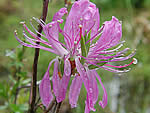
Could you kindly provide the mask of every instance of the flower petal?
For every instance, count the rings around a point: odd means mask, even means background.
[[[63,75],[63,77],[61,78],[59,77],[58,72],[58,62],[59,64],[58,60],[57,60],[54,65],[53,78],[52,77],[53,86],[53,90],[56,97],[56,99],[58,103],[64,100],[65,98],[68,85],[70,78],[70,76]]]
[[[93,73],[97,78],[103,89],[103,93],[104,91],[103,96],[103,97],[102,101],[99,101],[99,105],[104,109],[106,107],[107,103],[107,93],[105,88],[102,82],[100,77],[97,73],[96,70],[93,70]]]
[[[70,76],[67,76],[64,74],[60,82],[59,90],[59,94],[57,98],[56,96],[56,99],[58,103],[64,100],[66,95],[68,85],[70,78]]]
[[[90,113],[89,103],[88,94],[87,96],[87,100],[86,98],[85,104],[86,104],[84,113]]]
[[[119,23],[118,19],[113,16],[111,21],[106,21],[104,24],[104,26],[102,34],[100,38],[97,43],[96,48],[95,46],[95,50],[99,50],[100,51],[106,49],[107,49],[114,46],[118,44],[122,36],[122,26],[120,22]]]
[[[67,8],[62,8],[56,13],[55,14],[53,17],[53,20],[51,21],[56,21],[60,19],[65,15],[63,14],[67,14],[68,13]]]
[[[87,68],[86,73],[83,67],[78,58],[75,59],[76,63],[76,66],[77,70],[79,73],[84,83],[85,87],[87,91],[88,100],[86,101],[90,104],[88,105],[90,110],[95,111],[94,105],[96,102],[98,98],[99,91],[98,90],[97,82],[95,76],[93,74],[94,70],[88,70]]]
[[[64,63],[64,73],[66,76],[70,76],[71,74],[71,65],[69,60],[67,58]]]
[[[96,5],[90,2],[88,1],[90,0],[79,0],[81,1],[76,1],[73,5],[67,18],[66,21],[64,28],[64,32],[68,34],[70,37],[71,43],[78,40],[79,38],[79,25],[81,24],[83,26],[82,29],[82,33],[84,36],[85,30],[89,31],[91,29],[93,33],[91,33],[91,34],[95,33],[95,29],[97,29],[98,31],[99,25],[99,17],[98,8],[97,10]],[[71,28],[73,29],[70,29]]]
[[[51,65],[55,60],[55,59],[51,61],[47,70],[47,71],[44,76],[39,86],[39,91],[42,102],[44,106],[48,107],[48,106],[52,100],[53,98],[53,96],[51,90],[51,86],[49,76],[49,70],[51,66]]]
[[[72,83],[70,87],[69,96],[69,103],[70,103],[72,108],[77,107],[77,103],[80,92],[82,85],[82,80],[80,76],[76,75],[74,79],[73,78]]]

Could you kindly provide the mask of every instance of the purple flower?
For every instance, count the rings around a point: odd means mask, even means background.
[[[125,70],[117,69],[118,68],[123,68],[128,66],[134,63],[136,63],[136,59],[134,59],[128,64],[121,66],[114,66],[108,63],[119,61],[123,61],[129,59],[135,55],[135,51],[128,55],[129,56],[124,56],[124,53],[130,49],[126,47],[124,50],[118,51],[123,45],[124,42],[120,40],[122,36],[122,26],[118,19],[113,16],[111,20],[105,22],[101,28],[99,26],[100,22],[99,11],[93,3],[89,2],[89,0],[81,0],[77,1],[73,4],[69,14],[68,14],[63,30],[60,26],[63,22],[62,16],[68,13],[66,8],[61,8],[54,16],[52,20],[49,24],[45,24],[43,21],[36,18],[32,18],[35,20],[43,27],[44,35],[39,33],[34,27],[31,22],[31,25],[36,32],[46,39],[45,40],[40,38],[35,34],[23,23],[23,34],[25,38],[30,43],[25,43],[18,38],[15,31],[15,36],[18,41],[23,45],[28,47],[39,48],[44,50],[49,51],[59,56],[50,62],[48,69],[43,78],[41,82],[39,87],[41,99],[43,104],[47,107],[52,100],[53,99],[53,95],[51,91],[51,86],[49,76],[49,69],[54,61],[54,69],[52,79],[53,87],[53,91],[57,101],[58,102],[64,101],[70,77],[74,78],[70,87],[69,94],[69,102],[72,108],[77,106],[78,96],[79,96],[82,84],[83,83],[86,89],[87,93],[87,98],[85,102],[86,106],[85,107],[85,113],[89,113],[91,110],[96,111],[94,107],[98,99],[99,93],[98,84],[100,83],[103,89],[103,100],[99,101],[99,105],[103,108],[107,105],[107,94],[103,84],[99,75],[97,74],[96,69],[100,67],[106,70],[116,73],[128,72],[129,69]],[[35,43],[36,41],[44,44],[48,47],[45,47]],[[59,38],[61,38],[63,37],[65,44],[59,41]],[[25,31],[34,37],[32,38],[28,37]],[[99,81],[97,84],[97,80]]]

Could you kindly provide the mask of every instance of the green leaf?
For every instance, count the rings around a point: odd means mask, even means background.
[[[18,104],[20,105],[14,104],[9,104],[10,109],[14,112],[17,113],[23,113],[28,110],[28,106],[25,104]]]
[[[31,82],[31,79],[30,78],[23,80],[21,83],[21,85],[26,85]]]
[[[17,81],[13,86],[11,91],[11,95],[14,95],[16,93],[16,89],[17,89],[20,83],[20,81]]]
[[[90,43],[89,41],[86,45],[87,53],[89,52],[90,44]],[[86,41],[90,40],[91,36],[90,38],[91,34],[91,30],[88,34],[87,39],[86,37]]]
[[[8,98],[8,94],[9,86],[4,84],[4,86],[1,82],[0,84],[0,97],[2,97],[6,99]]]
[[[85,42],[85,40],[83,36],[81,36],[81,48],[82,56],[86,57],[87,56],[87,52]],[[84,64],[84,60],[85,59],[81,58],[81,63]]]

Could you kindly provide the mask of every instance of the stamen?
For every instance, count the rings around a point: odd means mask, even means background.
[[[32,17],[35,21],[37,21],[43,28],[45,26],[38,18]]]
[[[30,19],[30,24],[36,33],[40,35],[45,38],[47,38],[41,33],[38,32],[40,31],[37,31],[35,27],[34,27],[32,23],[32,19]]]
[[[126,64],[122,66],[115,66],[108,64],[103,64],[110,67],[118,68],[121,68],[129,66],[132,64],[136,64],[137,63],[137,59],[133,58],[133,60],[128,64]]]
[[[41,18],[40,20],[45,26],[46,24]]]

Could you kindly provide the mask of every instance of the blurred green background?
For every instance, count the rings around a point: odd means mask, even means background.
[[[120,75],[115,74],[99,69],[98,71],[105,86],[109,95],[108,100],[108,106],[103,110],[98,104],[94,107],[98,110],[94,113],[150,113],[150,48],[150,0],[90,0],[96,4],[100,11],[100,20],[101,26],[105,20],[110,20],[112,16],[116,16],[122,22],[123,28],[123,35],[122,40],[126,40],[125,46],[138,51],[135,56],[138,60],[138,64],[131,66],[131,72]],[[15,102],[15,97],[17,90],[19,87],[28,85],[31,81],[32,70],[32,66],[34,54],[34,49],[20,46],[20,45],[16,40],[14,36],[14,31],[16,28],[18,32],[18,36],[22,39],[22,25],[19,24],[20,21],[25,21],[27,25],[31,28],[29,24],[29,20],[33,17],[39,18],[41,14],[42,10],[42,0],[0,0],[0,113],[24,113],[28,108],[29,89],[27,88],[19,90],[18,98]],[[83,113],[84,109],[86,94],[84,87],[83,86],[78,103],[78,107],[75,109],[71,109],[68,102],[67,98],[62,104],[60,113]],[[46,51],[40,50],[40,55],[38,69],[38,80],[40,80],[47,69],[49,61],[56,56]],[[50,0],[48,14],[46,23],[50,22],[54,13],[64,6],[64,0]],[[37,113],[42,112],[40,108],[37,108]],[[101,91],[99,99],[101,99],[103,92]],[[37,26],[36,21],[33,25]],[[50,72],[51,74],[53,69],[52,68]]]

